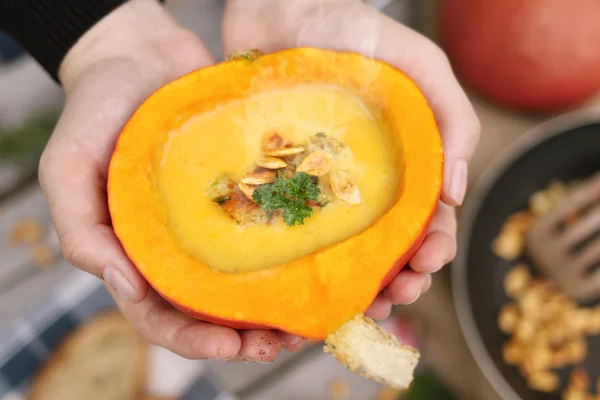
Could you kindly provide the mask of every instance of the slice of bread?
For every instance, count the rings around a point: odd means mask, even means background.
[[[138,397],[137,400],[178,400],[178,398],[169,396],[165,396],[149,395],[145,395]]]
[[[146,377],[148,354],[148,344],[135,330],[118,311],[107,311],[99,314],[74,330],[63,342],[40,370],[34,379],[27,400],[136,400],[143,391]]]
[[[324,350],[335,357],[338,361],[352,371],[362,376],[398,389],[404,389],[408,388],[413,379],[413,375],[420,356],[418,350],[410,346],[401,343],[390,334],[385,332],[371,319],[360,314],[326,337]]]

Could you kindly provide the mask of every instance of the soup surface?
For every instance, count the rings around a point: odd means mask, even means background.
[[[186,252],[214,270],[231,273],[251,271],[276,265],[297,259],[357,234],[369,227],[393,204],[400,177],[400,149],[393,146],[387,129],[377,110],[369,110],[360,99],[344,89],[325,85],[308,85],[290,89],[271,91],[228,103],[193,118],[178,130],[170,132],[164,146],[159,151],[158,165],[154,168],[154,185],[167,226]],[[261,152],[261,141],[267,132],[275,132],[295,143],[305,145],[310,137],[320,132],[343,142],[348,150],[345,155],[334,159],[335,167],[351,171],[355,174],[360,192],[361,204],[349,204],[330,195],[332,201],[323,207],[315,207],[311,216],[304,220],[304,224],[291,227],[285,224],[281,218],[273,218],[270,223],[240,225],[206,194],[207,190],[223,172],[239,180],[246,174]],[[319,185],[326,191],[325,185]]]

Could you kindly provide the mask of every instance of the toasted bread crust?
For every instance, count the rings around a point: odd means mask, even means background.
[[[389,386],[393,388],[403,390],[408,388],[413,379],[414,370],[420,357],[418,350],[412,347],[399,342],[395,337],[384,331],[371,319],[360,314],[326,337],[324,351],[330,354],[351,371],[361,376]],[[379,363],[395,365],[393,371],[387,368],[382,368],[376,372],[373,364]],[[370,349],[358,348],[361,344],[381,351],[370,351]]]
[[[112,400],[134,400],[144,391],[148,360],[148,344],[125,319],[119,311],[103,311],[78,327],[64,338],[62,342],[37,373],[32,382],[27,400],[54,400],[58,398],[62,400],[104,400],[108,394]],[[123,388],[118,394],[114,392],[116,386]]]

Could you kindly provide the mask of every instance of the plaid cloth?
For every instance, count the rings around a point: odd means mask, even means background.
[[[0,332],[0,400],[25,400],[30,379],[48,357],[51,352],[72,329],[93,315],[103,310],[116,307],[110,296],[97,278],[75,270],[68,280],[54,290],[54,295],[26,313],[18,320],[13,322],[13,328],[8,332]],[[184,382],[185,391],[179,394],[183,400],[236,400],[236,397],[223,390],[213,377],[202,368],[188,382]]]

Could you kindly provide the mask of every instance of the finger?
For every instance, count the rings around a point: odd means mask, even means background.
[[[110,221],[106,203],[105,180],[99,174],[93,160],[74,143],[63,145],[57,142],[62,141],[58,131],[56,136],[52,139],[40,163],[40,183],[48,202],[53,222],[60,241],[62,252],[66,260],[75,266],[102,279],[109,284],[122,299],[135,303],[144,299],[148,291],[148,285],[128,258],[109,225]],[[58,144],[60,151],[53,150]]]
[[[365,313],[365,315],[376,320],[382,320],[386,318],[390,315],[392,307],[391,303],[383,294],[379,294],[370,306]]]
[[[239,361],[252,361],[264,363],[273,361],[280,351],[282,346],[276,330],[247,330],[239,333],[241,340],[241,345],[238,358]]]
[[[402,343],[411,346],[415,348],[419,348],[419,342],[417,332],[411,320],[407,316],[398,314],[393,317],[385,327],[391,333]]]
[[[600,260],[600,238],[587,244],[577,253],[573,257],[573,259],[568,267],[580,271],[585,271],[595,267]]]
[[[221,359],[225,360],[234,358],[240,351],[242,343],[240,336],[237,331],[229,328],[215,325],[195,319],[180,312],[174,308],[152,290],[144,300],[137,304],[132,304],[123,300],[111,289],[107,287],[124,315],[144,338],[151,343],[165,348],[183,357],[190,359]]]
[[[596,206],[595,208],[580,218],[580,220],[575,223],[573,227],[569,227],[565,233],[564,239],[566,244],[569,246],[574,246],[593,236],[597,231],[600,226],[600,206]]]
[[[581,295],[585,296],[589,296],[590,298],[597,297],[597,289],[600,285],[600,269],[597,269],[586,275],[586,278],[581,286],[580,291],[581,289]]]
[[[421,294],[423,294],[425,293],[431,288],[432,284],[432,275],[430,274],[424,274],[424,279],[421,290]]]
[[[135,110],[153,91],[165,83],[194,69],[212,63],[209,53],[192,33],[185,33],[177,37],[184,50],[165,69],[165,63],[144,66],[145,74],[140,74],[137,66],[132,60],[116,58],[112,62],[102,63],[102,68],[79,68],[74,61],[80,58],[74,57],[70,65],[71,71],[85,71],[80,74],[72,73],[73,79],[64,82],[67,93],[67,100],[59,122],[40,160],[39,172],[40,182],[49,204],[52,218],[66,259],[78,268],[104,279],[123,300],[138,302],[144,299],[148,291],[148,285],[131,263],[111,229],[106,196],[106,176],[109,162],[119,131]],[[86,59],[84,64],[94,61]]]
[[[568,192],[565,198],[554,208],[553,212],[545,215],[542,219],[542,224],[547,227],[558,224],[571,216],[600,201],[600,171],[595,175],[576,185],[574,189]]]
[[[280,331],[277,333],[282,346],[286,350],[293,352],[298,350],[303,347],[308,340],[302,337],[285,332]]]
[[[426,279],[425,274],[408,269],[403,269],[383,291],[383,295],[393,304],[410,304],[417,300],[420,295]]]
[[[457,249],[456,238],[456,232],[457,226],[455,212],[454,208],[444,203],[440,202],[428,229],[428,233],[423,243],[409,262],[410,267],[415,271],[428,273],[432,273],[438,271],[455,257]]]
[[[466,94],[460,86],[444,53],[433,43],[419,34],[405,27],[388,17],[383,17],[383,21],[375,57],[387,62],[403,71],[412,78],[421,90],[431,106],[440,130],[444,149],[444,159],[443,184],[441,197],[444,202],[450,205],[461,205],[467,189],[467,166],[475,150],[480,134],[480,122]],[[393,37],[397,40],[385,40]]]

